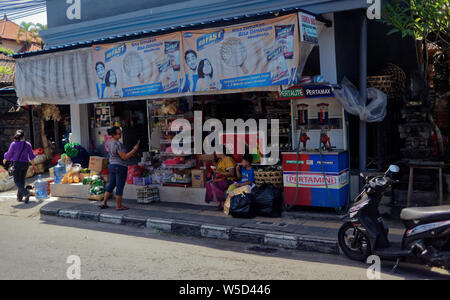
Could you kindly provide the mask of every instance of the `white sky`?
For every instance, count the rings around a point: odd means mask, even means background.
[[[47,24],[47,16],[46,12],[45,12],[30,16],[24,18],[18,19],[13,20],[14,23],[20,24],[23,22],[27,22],[40,23],[44,25]]]

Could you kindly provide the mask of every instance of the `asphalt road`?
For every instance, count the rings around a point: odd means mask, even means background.
[[[4,211],[0,218],[0,279],[67,279],[67,270],[73,265],[66,260],[71,254],[80,257],[81,279],[259,279],[367,279],[365,264],[350,261],[342,256],[278,249],[271,254],[248,249],[253,245],[243,243],[160,234],[143,229],[50,217],[41,218],[35,214],[5,215]],[[390,274],[392,263],[383,263],[381,279],[450,279],[445,275],[421,267],[402,265],[395,274]]]

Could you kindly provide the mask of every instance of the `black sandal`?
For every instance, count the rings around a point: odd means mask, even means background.
[[[105,209],[109,208],[106,204],[102,204],[98,207],[101,209]]]

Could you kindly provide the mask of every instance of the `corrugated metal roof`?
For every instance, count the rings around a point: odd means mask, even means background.
[[[125,34],[116,35],[104,38],[89,40],[68,44],[50,47],[42,50],[19,53],[13,55],[14,58],[19,58],[31,56],[80,48],[87,47],[97,44],[111,43],[125,40],[129,40],[159,35],[182,30],[191,30],[209,27],[214,27],[230,25],[265,19],[302,11],[316,16],[316,19],[324,23],[328,26],[331,26],[331,22],[320,15],[316,15],[304,10],[299,7],[293,7],[291,8],[284,8],[277,10],[251,14],[245,14],[228,18],[222,18],[204,22],[200,22],[176,26],[166,27],[150,30],[146,30]]]

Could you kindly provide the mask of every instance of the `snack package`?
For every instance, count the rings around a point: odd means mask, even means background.
[[[162,86],[162,90],[165,92],[173,89],[177,87],[178,86],[178,82],[173,69],[171,66],[171,62],[169,58],[165,58],[165,59],[158,62],[159,78],[161,82]]]
[[[269,67],[269,71],[271,74],[271,82],[274,83],[286,78],[289,74],[288,68],[286,62],[283,51],[283,45],[278,43],[271,47],[264,50]]]
[[[283,54],[286,60],[287,59],[292,59],[294,56],[294,32],[295,28],[293,24],[288,24],[290,25],[276,25],[275,28],[276,41],[283,46]]]
[[[166,57],[168,57],[171,63],[171,65],[174,71],[179,71],[180,69],[180,42],[178,41],[167,41],[164,43],[165,47],[165,53]]]

